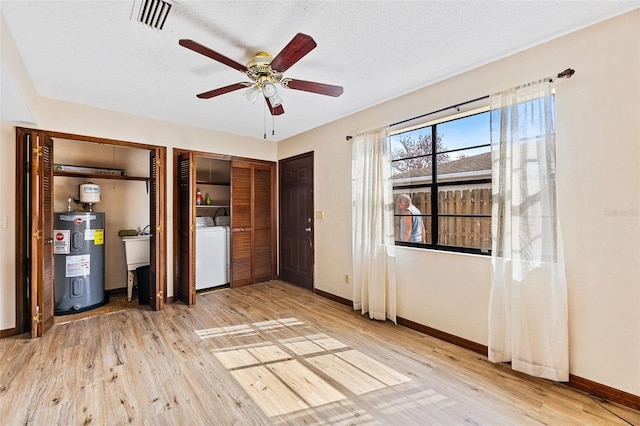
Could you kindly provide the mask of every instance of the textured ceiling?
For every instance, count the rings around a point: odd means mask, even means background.
[[[286,77],[344,86],[344,94],[337,98],[279,88],[286,114],[275,117],[275,136],[271,136],[272,119],[267,115],[268,140],[282,140],[371,106],[630,10],[640,7],[640,1],[267,1],[175,1],[162,30],[151,29],[135,21],[141,0],[113,1],[0,1],[0,9],[15,40],[36,90],[40,96],[253,137],[262,138],[265,125],[265,103],[249,104],[240,90],[207,100],[196,98],[196,94],[248,79],[240,72],[178,45],[180,38],[192,39],[242,64],[257,51],[266,51],[275,56],[299,31],[312,36],[318,46],[285,73]],[[1,96],[14,96],[13,87]]]

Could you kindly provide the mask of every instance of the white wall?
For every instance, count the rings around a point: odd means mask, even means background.
[[[0,123],[0,147],[3,153],[0,157],[0,221],[4,222],[5,227],[0,228],[0,273],[0,330],[15,327],[15,268],[15,205],[16,201],[15,174],[15,143],[10,139],[15,137],[15,132],[12,126],[6,123]]]
[[[573,79],[556,81],[557,105],[557,152],[561,223],[563,227],[569,295],[570,349],[570,373],[636,395],[640,395],[640,9],[503,59],[384,103],[278,144],[279,159],[310,151],[315,155],[315,209],[325,211],[325,219],[315,221],[315,287],[348,299],[352,299],[352,287],[344,282],[344,274],[351,273],[351,151],[345,137],[540,78],[554,75],[568,67],[576,69]],[[485,257],[397,247],[398,316],[479,343],[487,345],[487,321],[491,271],[490,259]]]

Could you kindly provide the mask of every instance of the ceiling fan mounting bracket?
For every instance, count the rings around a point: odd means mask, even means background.
[[[282,79],[282,73],[274,70],[270,66],[272,59],[272,55],[267,52],[259,52],[249,59],[246,64],[247,70],[245,74],[254,82],[256,82],[259,89],[264,83],[279,83]]]

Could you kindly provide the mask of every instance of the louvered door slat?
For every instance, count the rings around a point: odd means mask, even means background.
[[[273,256],[274,252],[272,248],[272,213],[273,209],[272,192],[272,172],[270,166],[254,165],[253,182],[253,191],[254,195],[253,206],[253,256],[254,282],[262,282],[273,278]]]
[[[232,287],[236,287],[253,283],[252,258],[252,232],[251,223],[252,179],[252,169],[251,164],[233,161],[231,165],[231,266],[231,276],[230,283]]]
[[[194,154],[190,153],[180,153],[179,158],[179,203],[180,215],[179,232],[180,244],[178,280],[177,288],[178,292],[177,298],[187,304],[190,305],[195,303],[195,240],[193,227],[195,222],[194,195],[195,189],[194,185],[195,181]]]

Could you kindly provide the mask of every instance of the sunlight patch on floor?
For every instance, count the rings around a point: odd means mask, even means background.
[[[336,417],[336,421],[343,421],[359,415],[347,409],[349,394],[362,395],[410,382],[410,378],[333,338],[323,333],[306,333],[303,323],[294,317],[253,323],[199,330],[194,331],[202,340],[225,338],[238,344],[215,349],[212,353],[268,417],[297,413],[304,418],[304,410],[325,408],[337,405],[345,409],[344,420]],[[439,396],[435,393],[424,396],[438,401]],[[256,336],[256,341],[252,341],[251,336]]]

